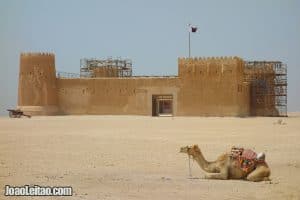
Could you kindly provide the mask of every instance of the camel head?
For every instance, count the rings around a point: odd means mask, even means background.
[[[188,152],[191,147],[187,146],[183,146],[185,147],[181,147],[179,153],[188,153]]]
[[[195,145],[191,146],[187,146],[181,147],[179,153],[187,153],[189,155],[194,155],[198,152],[200,152],[200,150],[198,146],[199,145]]]

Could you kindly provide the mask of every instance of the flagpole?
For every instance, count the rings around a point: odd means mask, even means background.
[[[188,38],[189,42],[188,40],[189,44],[189,59],[191,56],[191,52],[190,39],[190,31],[189,29],[189,34]]]
[[[189,44],[188,43],[189,53],[189,59],[191,56],[191,36],[190,36],[192,31],[192,33],[196,33],[198,28],[196,27],[198,26],[193,26],[190,24],[188,24],[189,28],[188,42]]]

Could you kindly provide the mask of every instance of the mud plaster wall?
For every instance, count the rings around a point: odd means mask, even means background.
[[[62,114],[101,114],[148,115],[152,115],[152,95],[167,94],[173,95],[174,99],[173,103],[174,107],[173,111],[176,116],[177,112],[177,106],[178,78],[174,77],[166,78],[106,78],[84,79],[57,79],[58,93],[58,97],[60,108]]]

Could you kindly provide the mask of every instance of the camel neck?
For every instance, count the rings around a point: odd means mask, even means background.
[[[196,161],[203,170],[204,168],[204,170],[209,168],[209,166],[211,163],[207,161],[204,157],[201,152],[197,152],[193,155],[192,155],[194,160],[196,160]]]

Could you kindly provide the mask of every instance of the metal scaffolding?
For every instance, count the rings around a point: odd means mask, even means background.
[[[279,61],[249,61],[245,63],[245,81],[249,82],[250,86],[251,96],[251,103],[250,101],[252,115],[275,116],[287,116],[287,65]]]
[[[69,78],[70,79],[74,78],[78,78],[81,76],[77,73],[73,73],[67,72],[57,71],[56,73],[56,77],[59,78]]]
[[[80,77],[93,78],[98,76],[94,73],[100,68],[106,68],[108,72],[112,72],[116,71],[116,74],[112,75],[108,74],[107,76],[128,77],[132,76],[132,61],[129,59],[123,59],[119,58],[115,59],[111,58],[105,59],[100,59],[92,58],[90,59],[84,58],[80,60]]]

